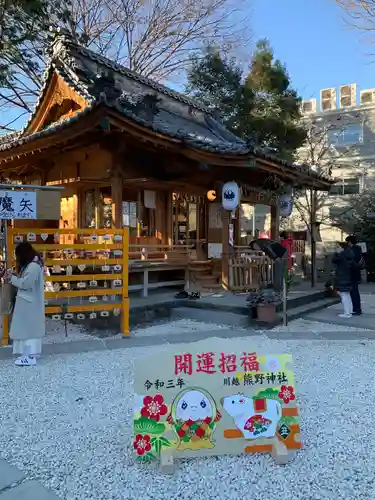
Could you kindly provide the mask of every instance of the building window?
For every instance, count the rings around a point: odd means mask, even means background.
[[[341,180],[333,185],[331,187],[329,194],[333,196],[338,195],[350,195],[359,194],[360,190],[360,182],[359,178],[347,178]]]
[[[329,145],[336,146],[340,146],[353,145],[358,144],[363,142],[363,128],[362,124],[357,123],[355,124],[348,124],[341,127],[332,128],[327,131],[327,140]]]

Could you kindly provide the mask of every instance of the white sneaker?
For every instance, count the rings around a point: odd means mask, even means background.
[[[344,313],[345,314],[339,314],[339,317],[342,318],[351,318],[352,316],[352,314],[348,314]]]
[[[21,356],[14,361],[14,364],[17,366],[35,366],[36,364],[36,358],[31,356]]]

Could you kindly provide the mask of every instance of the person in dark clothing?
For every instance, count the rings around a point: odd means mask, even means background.
[[[254,240],[250,242],[250,248],[254,250],[259,250],[263,252],[274,262],[273,283],[273,287],[276,292],[281,292],[283,288],[283,280],[287,266],[287,249],[282,246],[279,242],[272,240],[261,238]]]
[[[354,264],[354,255],[347,243],[339,243],[341,249],[333,255],[332,263],[336,266],[335,277],[335,287],[339,292],[344,311],[344,313],[339,315],[340,317],[347,318],[351,318],[353,309],[350,294],[352,290],[353,284],[352,272]]]
[[[361,305],[361,301],[359,289],[359,284],[361,281],[361,270],[364,266],[364,259],[362,253],[361,247],[357,244],[357,240],[355,236],[349,236],[345,239],[354,255],[354,265],[352,271],[352,289],[350,293],[353,306],[353,315],[362,315]]]

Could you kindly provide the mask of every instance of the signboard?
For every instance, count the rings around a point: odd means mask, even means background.
[[[208,243],[208,258],[211,259],[220,259],[222,256],[222,243]]]
[[[222,229],[222,211],[221,207],[219,203],[210,203],[209,206],[209,218],[208,225],[209,229]]]
[[[137,225],[137,204],[138,203],[134,202],[123,201],[122,206],[122,221],[123,227],[131,227],[135,228]]]
[[[359,242],[358,245],[360,246],[362,253],[367,253],[367,246],[366,242]]]
[[[60,220],[61,214],[61,191],[55,190],[39,190],[35,193],[36,197],[37,219],[40,220]]]
[[[229,226],[229,245],[232,246],[234,245],[234,227],[233,223],[230,223]]]
[[[135,365],[135,394],[133,447],[137,461],[146,462],[159,459],[161,452],[173,453],[175,458],[198,457],[209,455],[236,454],[273,451],[273,447],[282,447],[286,450],[301,448],[299,420],[291,355],[285,354],[268,355],[256,353],[249,342],[212,338],[192,344],[183,344],[151,356],[137,359]]]
[[[0,219],[37,219],[37,213],[36,192],[9,190],[2,190],[0,193]]]

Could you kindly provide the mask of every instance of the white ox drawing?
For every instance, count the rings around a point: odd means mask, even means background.
[[[232,417],[237,427],[243,434],[246,439],[268,438],[275,436],[278,422],[280,421],[282,414],[282,408],[280,403],[273,399],[255,399],[247,397],[241,394],[235,394],[221,399],[221,403],[226,412]]]

